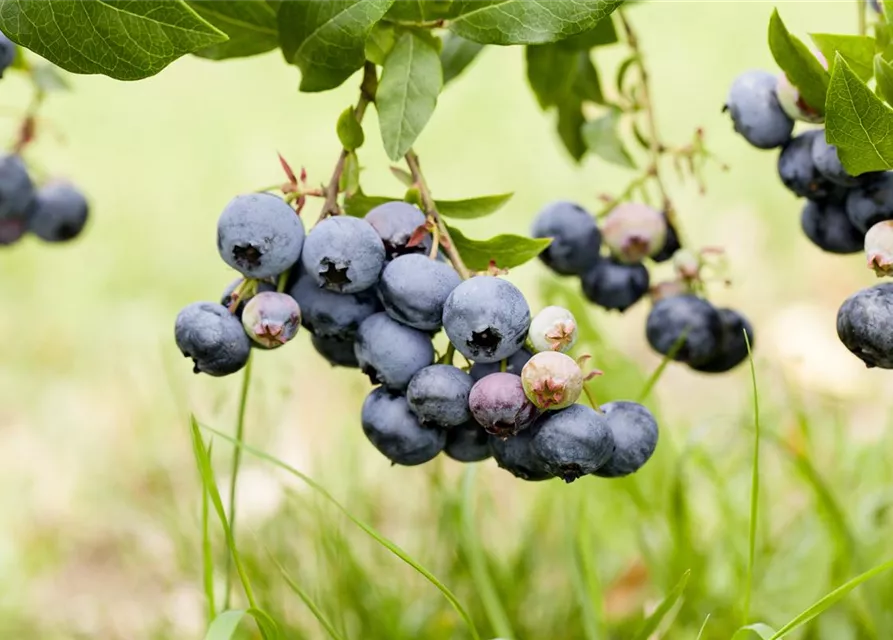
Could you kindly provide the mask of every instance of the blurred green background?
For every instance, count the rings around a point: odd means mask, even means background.
[[[84,235],[70,246],[42,245],[33,237],[0,253],[0,510],[0,638],[199,638],[206,626],[201,577],[200,485],[190,443],[188,415],[228,432],[234,424],[240,378],[195,377],[172,341],[176,311],[193,300],[215,300],[234,275],[217,256],[214,224],[231,197],[281,180],[277,150],[318,184],[328,178],[338,153],[336,116],[356,98],[357,77],[329,94],[298,94],[298,72],[273,54],[221,64],[187,57],[145,82],[119,83],[100,77],[73,77],[73,92],[50,95],[31,162],[80,184],[92,199],[92,219]],[[661,419],[661,442],[654,460],[631,480],[525,484],[485,461],[472,479],[448,458],[417,468],[392,467],[362,436],[358,413],[369,383],[354,371],[329,368],[303,334],[283,350],[257,354],[247,419],[247,440],[313,476],[358,516],[368,520],[440,577],[470,609],[485,638],[502,633],[488,581],[518,639],[632,638],[638,623],[690,568],[689,586],[662,638],[694,638],[708,613],[703,638],[727,638],[742,621],[753,419],[749,370],[712,378],[670,365],[650,403]],[[847,295],[876,281],[859,256],[825,256],[799,232],[799,202],[776,180],[775,153],[750,149],[720,111],[731,79],[749,67],[775,68],[766,44],[769,2],[663,2],[630,7],[652,74],[660,129],[668,143],[683,144],[703,126],[708,146],[731,170],[708,165],[706,194],[668,174],[685,234],[695,245],[726,248],[733,287],[713,286],[712,299],[741,309],[756,324],[756,364],[765,432],[752,618],[779,626],[824,593],[890,554],[893,471],[889,414],[893,376],[865,368],[836,341],[836,309]],[[291,638],[322,638],[324,632],[284,584],[267,554],[271,551],[349,638],[467,638],[466,628],[436,590],[299,484],[248,455],[240,480],[238,540],[263,605],[276,614]],[[572,199],[596,210],[600,193],[620,191],[633,174],[593,159],[573,166],[525,83],[522,49],[491,47],[446,91],[416,147],[435,196],[453,199],[513,190],[514,199],[493,217],[461,226],[472,237],[526,231],[534,214],[552,199]],[[645,303],[620,317],[585,304],[589,351],[606,374],[592,385],[600,401],[634,398],[659,360],[644,343]],[[888,575],[867,585],[798,636],[833,639],[893,637],[893,581]],[[786,22],[796,33],[855,31],[854,2],[788,2],[779,6]],[[575,281],[556,279],[537,260],[511,272],[534,306],[580,297]],[[374,110],[370,110],[361,157],[366,193],[400,196],[380,145]],[[10,74],[0,89],[4,133],[10,140],[30,92],[24,80]],[[624,50],[619,44],[594,56],[607,84]],[[218,438],[213,451],[222,490],[228,481],[230,446]],[[223,567],[223,544],[217,535],[214,552]]]

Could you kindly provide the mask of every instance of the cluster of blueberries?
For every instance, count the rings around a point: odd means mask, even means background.
[[[664,214],[649,206],[638,203],[621,203],[614,207],[599,225],[594,216],[578,204],[561,201],[548,204],[535,218],[531,231],[532,236],[552,238],[552,243],[538,256],[556,275],[580,277],[583,293],[589,300],[606,309],[623,312],[648,295],[653,303],[646,322],[646,339],[656,352],[687,364],[691,369],[704,373],[721,373],[731,370],[748,357],[748,340],[752,349],[754,338],[752,325],[740,312],[727,308],[717,308],[697,293],[700,282],[701,258],[682,248],[676,230]],[[678,279],[651,286],[646,260],[656,263],[673,261]]]
[[[620,401],[593,408],[577,403],[587,379],[580,366],[587,356],[575,359],[566,354],[576,341],[578,325],[569,310],[548,306],[533,318],[523,293],[508,281],[491,275],[475,275],[463,281],[449,262],[440,257],[424,213],[409,203],[393,201],[374,208],[362,218],[341,215],[322,219],[306,234],[300,218],[286,201],[268,192],[236,196],[225,208],[218,221],[218,249],[223,260],[243,275],[227,288],[219,303],[196,302],[182,309],[175,322],[175,340],[182,353],[194,361],[194,371],[222,377],[244,368],[252,348],[274,349],[291,340],[302,326],[311,333],[313,347],[332,365],[361,369],[376,386],[363,402],[361,421],[366,437],[392,464],[421,465],[442,452],[457,461],[472,462],[494,457],[499,466],[525,480],[542,480],[558,477],[568,482],[588,474],[614,478],[635,472],[651,457],[657,444],[658,428],[653,415],[639,403]],[[442,329],[449,343],[443,354],[436,353],[433,340]],[[457,351],[468,362],[465,368],[452,365]]]
[[[836,254],[865,253],[868,265],[878,276],[893,275],[893,171],[868,172],[858,176],[850,175],[842,165],[835,146],[827,143],[824,128],[814,128],[793,136],[796,120],[818,125],[823,122],[823,117],[807,104],[783,73],[777,76],[765,71],[752,70],[741,74],[733,82],[724,108],[731,116],[735,130],[757,149],[780,149],[777,165],[780,180],[794,195],[807,199],[801,213],[801,227],[807,238],[824,251]],[[858,291],[845,301],[839,310],[837,320],[838,335],[845,346],[869,367],[893,368],[893,340],[886,321],[893,306],[893,285],[881,284]]]

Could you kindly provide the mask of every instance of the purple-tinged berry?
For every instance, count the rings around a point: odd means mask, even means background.
[[[89,209],[87,201],[83,194],[72,185],[66,182],[57,181],[46,184],[36,192],[28,218],[29,230],[43,240],[49,242],[63,242],[71,240],[80,234],[87,222]]]
[[[696,366],[709,361],[717,352],[722,342],[723,330],[722,322],[719,312],[707,301],[694,295],[686,294],[663,299],[654,304],[647,318],[646,325],[646,333],[647,341],[655,351],[662,355],[668,355],[676,348],[674,360],[685,362]]]
[[[509,438],[490,437],[490,446],[493,456],[499,467],[511,473],[516,477],[528,481],[542,481],[555,477],[546,467],[542,459],[533,452],[531,442],[539,430],[538,425],[535,424],[529,428]]]
[[[602,235],[605,244],[617,261],[626,264],[636,264],[653,254],[657,254],[664,246],[667,236],[667,221],[662,213],[644,204],[636,203],[622,203],[615,207],[604,220],[601,227]]]
[[[559,275],[578,275],[584,273],[599,260],[601,241],[601,233],[592,215],[578,204],[559,200],[548,205],[537,215],[532,224],[531,235],[537,238],[552,238],[552,242],[539,256],[540,260]]]
[[[403,391],[417,372],[433,363],[434,357],[434,349],[429,335],[401,324],[392,319],[385,313],[380,312],[370,316],[360,324],[355,341],[355,354],[360,367],[373,384],[381,384],[392,390]]]
[[[556,410],[565,408],[576,402],[582,392],[584,377],[579,365],[574,359],[562,353],[551,351],[544,351],[533,356],[524,367],[521,373],[521,379],[526,397],[540,410]]]
[[[893,369],[893,283],[883,283],[856,292],[844,301],[838,312],[837,321],[838,336],[845,347],[862,360],[868,368]]]
[[[475,383],[469,395],[468,404],[474,419],[491,435],[504,438],[513,436],[530,426],[541,413],[529,400],[525,394],[520,376],[513,374],[499,372],[488,375]]]
[[[471,420],[463,424],[450,429],[447,433],[447,439],[444,453],[449,457],[460,462],[470,463],[480,461],[491,457],[490,437],[484,429],[475,421]]]
[[[446,429],[462,424],[472,419],[468,404],[469,394],[474,383],[469,374],[454,366],[443,364],[435,364],[419,370],[411,379],[406,391],[406,397],[410,408],[423,426]]]
[[[526,349],[522,348],[507,358],[505,372],[520,375],[524,365],[529,361],[533,354]],[[502,361],[490,363],[474,363],[469,371],[472,378],[475,382],[492,373],[500,372]]]
[[[442,321],[444,304],[452,291],[461,283],[461,278],[453,267],[447,263],[432,260],[422,254],[410,254],[397,257],[384,267],[378,287],[378,294],[386,312],[394,319],[414,328],[426,331],[434,331],[440,329]]]
[[[209,302],[197,302],[189,305],[180,311],[175,322],[175,339],[178,347],[185,357],[191,358],[194,363],[194,374],[202,372],[217,377],[232,374],[244,367],[250,354],[250,340],[246,335],[239,320],[221,305]]]
[[[722,338],[718,350],[707,361],[694,365],[690,365],[692,369],[704,373],[723,373],[729,371],[748,359],[748,340],[752,351],[754,347],[754,332],[751,323],[739,312],[726,308],[722,308],[717,310],[720,316],[722,327]],[[745,331],[748,336],[745,340]]]
[[[614,439],[605,416],[584,405],[575,404],[563,410],[548,413],[535,424],[538,429],[531,442],[531,448],[534,454],[542,460],[545,467],[551,474],[569,483],[585,475],[592,474],[608,462],[615,449]]]
[[[302,255],[302,265],[308,276],[315,280],[319,286],[338,293],[356,293],[372,287],[378,280],[385,261],[385,249],[381,239],[373,228],[366,220],[347,216],[337,216],[327,218],[315,226],[308,235]]]
[[[426,216],[414,205],[400,201],[392,201],[375,207],[366,214],[365,219],[374,229],[382,240],[388,260],[407,254],[421,254],[426,255],[430,252],[433,240],[430,232],[425,232],[421,237],[420,241],[410,246],[410,242],[418,231],[426,222]]]
[[[593,472],[596,476],[610,478],[626,476],[638,471],[652,457],[658,442],[658,424],[649,410],[639,403],[624,401],[616,401],[601,406],[614,442],[614,452],[605,464]]]
[[[446,431],[423,428],[412,413],[404,397],[381,387],[373,390],[364,401],[361,414],[361,421],[364,433],[373,445],[394,464],[412,466],[425,463],[436,457],[443,449],[446,443]]]
[[[783,111],[776,94],[777,78],[771,73],[760,70],[751,70],[743,73],[734,80],[723,110],[728,111],[732,119],[735,131],[742,135],[752,146],[761,149],[770,149],[782,146],[790,139],[795,122]]]
[[[577,325],[576,320],[571,312],[563,307],[555,306],[547,306],[534,316],[531,322],[528,337],[529,342],[535,351],[552,351],[567,352],[573,347],[577,338]]]
[[[292,297],[284,293],[272,292],[260,292],[246,302],[241,318],[246,334],[257,344],[266,349],[273,349],[281,346],[292,339],[297,333],[301,323],[301,312],[298,304]]]
[[[642,298],[648,291],[650,282],[648,269],[642,264],[629,265],[620,263],[612,259],[604,259],[584,274],[581,280],[582,290],[585,296],[594,303],[606,309],[624,312]]]
[[[851,254],[861,252],[864,246],[864,233],[854,226],[841,205],[829,201],[823,202],[807,201],[801,213],[801,227],[804,233],[811,242],[824,251],[836,254]]]
[[[868,267],[873,270],[878,277],[893,275],[893,221],[882,221],[871,227],[865,236],[864,245]]]

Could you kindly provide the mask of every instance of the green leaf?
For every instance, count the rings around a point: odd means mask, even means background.
[[[690,571],[686,571],[680,580],[649,617],[643,623],[635,637],[634,640],[648,640],[658,627],[663,619],[672,608],[681,596],[684,591],[690,576]]]
[[[355,111],[353,107],[348,107],[338,118],[336,129],[339,139],[343,147],[349,151],[352,151],[361,147],[364,142],[364,132],[360,123],[357,119]]]
[[[872,92],[850,69],[846,62],[838,55],[831,80],[826,107],[826,137],[828,142],[837,146],[841,162],[849,174],[856,176],[869,171],[890,169],[893,164],[893,110]]]
[[[396,166],[391,166],[389,169],[394,177],[398,179],[403,185],[407,187],[411,187],[415,186],[415,181],[410,172]]]
[[[874,73],[877,83],[877,92],[888,103],[893,104],[893,65],[883,59],[882,54],[876,54],[874,61]]]
[[[869,36],[826,34],[818,33],[809,35],[813,41],[827,60],[833,62],[836,53],[840,53],[857,75],[865,81],[869,80],[873,74],[873,58],[875,54],[875,40]]]
[[[410,149],[433,113],[442,84],[442,69],[438,53],[428,41],[412,32],[406,32],[401,35],[385,62],[377,91],[375,104],[378,111],[381,135],[386,153],[392,161],[397,161]]]
[[[893,0],[883,0],[883,10],[882,12],[886,22],[888,25],[893,26]]]
[[[344,167],[339,182],[339,189],[345,193],[345,197],[351,197],[359,191],[360,187],[360,167],[357,155],[353,150],[346,155]]]
[[[398,200],[398,198],[375,196],[368,196],[363,193],[362,190],[358,190],[355,194],[345,198],[344,203],[344,209],[346,214],[354,217],[363,217],[372,209],[382,204]]]
[[[179,57],[227,41],[227,36],[204,20],[182,0],[110,0],[87,2],[35,2],[31,0],[0,0],[0,30],[13,41],[31,50],[67,71],[83,74],[103,74],[119,80],[136,80],[155,75]]]
[[[288,0],[281,5],[278,16],[279,40],[286,61],[299,67],[302,73],[300,91],[315,92],[329,90],[340,85],[365,63],[366,40],[374,24],[382,18],[395,0],[328,0],[324,2],[313,0]]]
[[[621,141],[618,130],[620,115],[619,111],[613,110],[606,115],[588,122],[582,127],[582,135],[588,149],[606,161],[628,168],[635,168],[635,163]]]
[[[613,19],[609,17],[601,21],[593,28],[566,39],[559,41],[559,46],[576,50],[587,51],[595,47],[610,45],[618,42],[618,38]]]
[[[443,81],[445,85],[459,75],[468,67],[481,51],[485,45],[471,41],[451,33],[445,40],[440,55],[443,71]]]
[[[476,240],[468,238],[459,230],[451,226],[447,225],[449,233],[455,247],[467,267],[475,271],[483,271],[488,269],[492,262],[497,268],[506,269],[521,265],[533,259],[543,251],[551,242],[552,238],[530,238],[516,235],[502,234],[486,240]]]
[[[776,632],[774,629],[763,623],[755,623],[738,628],[731,640],[738,640],[740,635],[740,640],[745,640],[745,638],[752,637],[752,634],[755,634],[763,640],[770,640]]]
[[[458,13],[459,8],[453,0],[397,0],[385,15],[385,19],[403,23],[418,24],[431,22],[455,17]]]
[[[574,93],[582,99],[588,101],[601,105],[606,103],[602,90],[599,74],[588,51],[581,51],[577,53],[577,69],[572,88]]]
[[[223,1],[189,0],[189,4],[202,18],[229,36],[228,41],[195,51],[195,55],[216,60],[257,55],[274,49],[279,46],[277,19],[279,3],[266,0],[229,0]]]
[[[449,28],[455,33],[471,40],[485,44],[507,45],[520,44],[541,44],[562,40],[594,28],[598,22],[606,18],[621,4],[622,0],[457,0],[454,4],[459,15],[450,22]]]
[[[526,65],[528,81],[542,109],[559,104],[570,91],[577,71],[577,55],[571,50],[562,48],[554,44],[526,46]]]
[[[792,85],[798,89],[803,100],[820,114],[824,114],[825,97],[828,90],[830,76],[823,66],[801,40],[789,33],[776,9],[771,16],[769,27],[769,45],[776,62],[785,73]]]
[[[745,622],[750,616],[750,608],[756,549],[756,543],[759,507],[761,426],[758,388],[750,341],[746,331],[742,329],[750,366],[753,397],[754,431],[754,448],[752,460],[748,547],[748,560],[745,581],[744,616]]]
[[[557,132],[565,148],[575,161],[579,162],[586,153],[587,147],[582,134],[582,129],[586,121],[582,107],[582,101],[579,96],[569,95],[558,106]]]
[[[396,28],[391,24],[383,22],[378,22],[371,29],[367,37],[365,45],[365,53],[366,59],[382,67],[387,56],[393,47],[396,41]]]
[[[512,197],[514,193],[506,193],[502,194],[460,200],[436,200],[435,204],[440,215],[447,218],[464,219],[474,219],[484,217],[496,212],[506,204]]]
[[[229,640],[234,637],[239,624],[246,614],[246,610],[229,610],[220,613],[213,621],[209,627],[204,640]]]

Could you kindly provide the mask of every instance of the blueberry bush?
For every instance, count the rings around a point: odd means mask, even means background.
[[[289,356],[289,342],[306,338],[322,361],[370,380],[355,420],[374,450],[392,465],[415,467],[444,458],[467,465],[490,460],[518,481],[617,484],[645,517],[648,513],[634,482],[665,441],[648,396],[666,368],[676,361],[703,380],[750,363],[756,350],[755,328],[745,312],[710,301],[717,289],[729,287],[725,254],[721,248],[692,246],[685,232],[685,217],[671,196],[673,181],[706,192],[705,167],[728,168],[712,154],[700,127],[681,145],[660,135],[649,67],[635,24],[634,3],[617,0],[160,0],[93,2],[0,0],[0,67],[28,75],[35,95],[11,153],[0,159],[0,244],[11,244],[29,232],[50,243],[71,240],[86,226],[88,199],[68,181],[48,180],[35,187],[24,162],[45,94],[64,85],[64,71],[135,82],[155,75],[186,54],[221,62],[278,51],[286,64],[297,67],[298,90],[311,95],[354,84],[357,98],[327,121],[340,142],[330,175],[311,176],[288,154],[271,157],[270,187],[236,189],[218,216],[216,244],[220,260],[239,274],[222,292],[186,304],[173,321],[173,341],[195,373],[213,378],[242,375],[236,433],[232,437],[191,418],[191,436],[202,483],[203,585],[207,603],[207,637],[411,637],[370,621],[337,619],[271,555],[267,560],[312,615],[313,626],[299,629],[252,585],[272,580],[237,540],[235,510],[241,456],[246,451],[286,470],[340,508],[332,495],[301,472],[245,444],[245,412],[254,360]],[[812,33],[813,50],[788,30],[776,10],[768,21],[768,45],[781,71],[743,70],[719,101],[733,130],[759,151],[775,151],[780,184],[805,201],[800,226],[811,243],[834,255],[864,252],[877,277],[893,276],[893,107],[893,3],[858,2],[859,34]],[[435,119],[438,100],[487,47],[522,47],[528,85],[571,163],[590,157],[630,172],[630,180],[581,204],[560,195],[536,213],[529,230],[511,228],[485,239],[463,230],[464,223],[494,214],[510,201],[512,193],[442,199],[437,176],[425,174],[416,146]],[[474,545],[463,548],[481,604],[471,607],[434,574],[368,523],[346,513],[365,533],[424,577],[454,609],[461,624],[433,622],[436,612],[424,611],[423,637],[522,638],[499,598],[498,576]],[[775,630],[751,612],[759,488],[759,409],[757,405],[748,555],[739,562],[747,581],[712,625],[681,622],[698,637],[781,638],[799,632],[851,590],[892,566],[884,563],[865,570]],[[575,579],[581,584],[580,631],[554,630],[550,637],[671,637],[693,567],[672,566],[674,583],[647,612],[626,616],[610,635],[596,610],[600,591],[585,543],[575,542]],[[662,360],[635,398],[622,394],[604,403],[602,376],[622,375],[623,363],[600,354],[589,315],[621,316],[648,305],[640,337]],[[882,284],[855,293],[841,305],[836,327],[841,342],[869,367],[893,368],[892,285]],[[558,294],[537,309],[507,276],[518,266],[539,261]],[[380,144],[402,196],[377,195],[363,190],[365,149]],[[233,445],[228,501],[217,488],[209,438]],[[882,638],[860,599],[852,613],[867,637]],[[214,558],[211,514],[221,521],[224,562]],[[378,132],[363,124],[371,108],[377,113]],[[669,539],[691,540],[671,529]],[[611,65],[596,55],[610,50]]]

